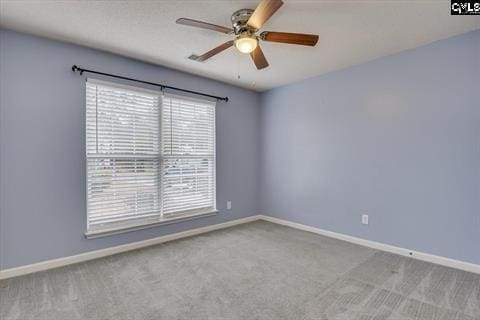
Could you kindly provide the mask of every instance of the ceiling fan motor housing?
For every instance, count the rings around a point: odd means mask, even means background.
[[[247,23],[251,15],[253,14],[254,10],[250,9],[241,9],[234,12],[231,17],[232,27],[233,25],[234,33],[237,35],[248,33],[249,34],[254,34],[257,30],[247,25]]]

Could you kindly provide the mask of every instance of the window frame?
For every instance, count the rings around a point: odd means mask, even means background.
[[[143,229],[152,228],[157,226],[175,223],[214,215],[218,214],[216,196],[217,191],[216,186],[216,116],[215,103],[212,107],[214,108],[213,125],[213,161],[214,165],[213,172],[213,208],[203,209],[195,209],[168,216],[163,216],[163,197],[162,183],[163,162],[164,158],[163,153],[163,139],[162,135],[163,125],[162,120],[164,95],[172,96],[177,98],[202,102],[209,102],[212,100],[193,98],[189,96],[178,95],[136,86],[127,85],[120,83],[93,78],[86,78],[84,91],[85,97],[84,111],[85,119],[85,157],[86,209],[85,213],[86,221],[86,231],[84,232],[86,239],[91,239]],[[111,227],[89,229],[89,220],[88,205],[89,197],[88,193],[89,181],[88,160],[97,156],[88,155],[88,143],[87,134],[88,126],[86,93],[87,95],[87,83],[114,88],[143,93],[152,94],[158,96],[158,140],[158,166],[158,200],[160,204],[160,208],[158,213],[159,217],[156,221],[146,222],[146,219],[138,218],[127,219],[125,223],[116,224],[113,222]],[[111,158],[117,157],[112,154]],[[142,159],[140,155],[138,158]]]

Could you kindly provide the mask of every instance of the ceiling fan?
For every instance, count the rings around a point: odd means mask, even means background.
[[[236,39],[228,41],[205,53],[199,56],[195,55],[191,55],[189,59],[202,62],[234,45],[242,53],[250,54],[258,70],[268,67],[269,65],[259,45],[259,40],[273,42],[311,46],[315,46],[318,40],[318,35],[308,34],[264,31],[257,35],[255,35],[264,24],[284,3],[280,0],[262,0],[255,10],[249,9],[241,9],[234,12],[231,17],[232,28],[217,25],[187,18],[180,18],[176,20],[176,23],[189,26],[201,28],[228,34],[234,34]]]

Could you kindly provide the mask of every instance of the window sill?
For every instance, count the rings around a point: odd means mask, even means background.
[[[218,213],[218,210],[211,210],[209,211],[204,211],[191,213],[177,216],[173,217],[164,218],[158,221],[152,223],[135,225],[127,227],[114,228],[98,230],[84,232],[87,239],[93,239],[118,234],[139,230],[156,227],[158,226],[176,223],[215,215]]]

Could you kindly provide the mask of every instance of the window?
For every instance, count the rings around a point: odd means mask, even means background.
[[[87,234],[93,234],[157,223],[215,211],[215,103],[156,92],[137,88],[118,85],[89,79],[86,86],[86,142],[87,164]]]
[[[163,99],[162,126],[162,143],[163,155],[161,179],[162,183],[162,207],[164,215],[173,215],[198,209],[211,210],[215,208],[215,108],[211,102],[189,99],[172,95],[165,95]]]

